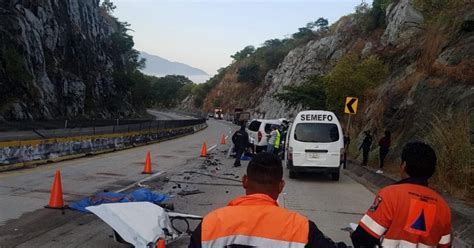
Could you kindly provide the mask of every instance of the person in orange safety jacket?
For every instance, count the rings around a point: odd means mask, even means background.
[[[451,232],[451,215],[450,208],[442,197],[428,186],[428,179],[434,174],[437,159],[434,150],[428,145],[417,141],[406,145],[402,152],[401,158],[402,162],[400,168],[403,180],[393,185],[383,188],[377,195],[373,204],[360,221],[359,225],[351,236],[353,243],[355,247],[373,247],[377,246],[413,248],[418,247],[450,247],[452,239]]]
[[[319,248],[334,247],[347,247],[344,243],[336,243],[322,233],[313,222],[299,214],[280,207],[277,202],[278,195],[282,192],[284,185],[281,160],[274,154],[263,152],[254,156],[247,166],[247,174],[243,176],[243,186],[246,191],[246,195],[234,199],[225,207],[215,210],[208,214],[193,232],[189,246],[191,248],[201,247],[205,248],[214,247],[263,247],[294,248],[315,247]]]

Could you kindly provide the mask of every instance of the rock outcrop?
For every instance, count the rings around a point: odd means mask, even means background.
[[[386,20],[387,18],[387,26],[381,40],[383,45],[400,45],[400,43],[406,44],[410,43],[410,39],[422,31],[421,25],[424,19],[421,13],[417,10],[414,7],[411,0],[402,0],[397,3],[392,3],[388,6]]]
[[[132,115],[134,112],[130,103],[130,93],[114,81],[113,74],[119,68],[123,68],[125,63],[123,56],[111,50],[112,36],[117,30],[117,21],[100,8],[98,0],[67,0],[55,1],[51,0],[35,1],[6,0],[0,3],[0,95],[0,117],[6,119],[39,119],[91,117],[96,118],[107,118]]]

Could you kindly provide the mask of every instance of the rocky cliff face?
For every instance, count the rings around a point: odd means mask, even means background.
[[[443,25],[426,19],[422,12],[415,7],[412,0],[399,0],[389,5],[386,12],[386,28],[376,30],[369,34],[361,34],[357,28],[357,21],[351,16],[342,18],[333,32],[321,39],[312,41],[305,46],[297,48],[291,51],[277,69],[268,72],[264,82],[258,86],[244,86],[235,79],[235,70],[229,70],[223,80],[210,93],[205,100],[204,111],[211,111],[213,102],[216,98],[224,99],[223,108],[230,113],[234,107],[244,107],[251,111],[258,118],[277,118],[294,116],[302,107],[291,108],[273,98],[276,92],[282,92],[284,85],[300,85],[308,75],[326,75],[340,58],[350,52],[363,57],[374,55],[381,59],[389,68],[390,73],[383,83],[361,98],[359,114],[353,118],[352,136],[361,136],[361,131],[369,129],[375,131],[379,136],[385,128],[393,131],[396,144],[402,144],[407,141],[421,136],[431,122],[438,117],[448,118],[456,113],[472,113],[474,108],[474,92],[472,85],[474,78],[474,54],[473,5],[466,5],[464,10],[456,10],[461,21],[452,25]]]
[[[117,30],[117,22],[99,7],[99,0],[43,0],[39,1],[27,0],[5,0],[0,3],[0,95],[0,118],[9,119],[39,119],[88,117],[105,118],[120,116],[130,116],[133,112],[128,91],[114,82],[113,77],[114,71],[125,66],[121,55],[111,49],[111,35]]]

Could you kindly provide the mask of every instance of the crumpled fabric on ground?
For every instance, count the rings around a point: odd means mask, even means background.
[[[94,206],[107,203],[132,202],[150,202],[155,204],[159,204],[169,199],[168,195],[152,191],[148,189],[142,189],[138,189],[130,193],[122,193],[106,192],[102,192],[75,202],[69,205],[70,208],[76,210],[89,213],[90,212],[85,208],[89,206]]]

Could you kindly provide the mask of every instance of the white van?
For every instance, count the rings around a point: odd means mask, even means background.
[[[284,119],[255,119],[249,122],[246,130],[249,135],[249,138],[253,138],[255,141],[256,150],[257,152],[264,151],[267,149],[268,142],[267,135],[269,135],[271,131],[271,126],[274,125],[281,125]]]
[[[339,179],[344,145],[342,129],[340,124],[335,114],[328,111],[321,111],[312,110],[299,112],[289,129],[286,139],[286,164],[290,171],[290,178],[295,178],[298,172],[311,172],[309,171],[330,173],[333,180],[338,181]]]

